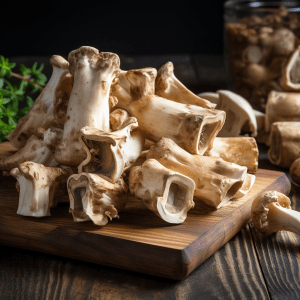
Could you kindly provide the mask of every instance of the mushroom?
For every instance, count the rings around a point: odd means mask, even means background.
[[[235,137],[239,135],[241,131],[244,126],[248,126],[250,132],[252,136],[256,136],[257,132],[257,125],[255,116],[252,108],[250,104],[242,97],[237,94],[230,91],[224,90],[220,90],[216,92],[219,94],[219,102],[216,109],[222,110],[226,112],[226,120],[224,125],[218,135],[220,137]]]
[[[266,83],[278,77],[278,74],[273,72],[263,65],[254,63],[250,63],[252,64],[249,64],[243,69],[242,74],[242,78],[241,76],[242,81],[248,85],[253,88],[257,88]]]
[[[118,106],[122,104],[122,108],[127,110],[131,115],[137,119],[140,128],[146,138],[154,142],[158,141],[163,137],[167,137],[172,139],[180,146],[190,153],[199,154],[203,154],[212,147],[213,140],[223,126],[225,119],[225,112],[217,110],[207,109],[198,106],[179,103],[154,95],[154,86],[156,74],[156,70],[152,68],[147,68],[127,71],[125,75],[127,79],[126,84],[113,89],[113,93],[119,99]]]
[[[157,76],[155,82],[155,94],[161,97],[180,103],[200,106],[204,108],[213,109],[216,105],[198,96],[193,93],[188,89],[175,77],[174,72],[174,66],[172,62],[168,62],[158,70]]]
[[[72,79],[69,74],[69,63],[62,57],[54,54],[49,61],[53,68],[53,72],[51,77],[45,88],[35,101],[32,107],[24,118],[20,119],[16,127],[7,137],[11,144],[20,150],[24,146],[32,134],[38,136],[38,128],[40,127],[46,129],[55,124],[57,117],[56,113],[59,113],[59,104],[55,102],[61,102],[63,103],[68,102],[69,95],[72,88]],[[61,97],[61,100],[57,99],[56,90],[61,91],[57,94]]]
[[[244,182],[242,186],[237,192],[234,196],[233,199],[238,199],[244,197],[251,189],[255,182],[256,177],[255,175],[247,174],[246,175]]]
[[[128,188],[121,177],[118,182],[114,184],[105,180],[96,174],[81,173],[79,174],[75,174],[69,177],[67,185],[70,201],[70,211],[73,216],[74,222],[83,222],[91,220],[95,225],[102,226],[106,225],[108,221],[119,217],[118,213],[125,207],[127,196],[127,192]]]
[[[293,232],[300,235],[300,212],[292,210],[290,206],[290,199],[283,194],[279,192],[275,191],[268,191],[260,194],[255,198],[252,204],[251,211],[252,220],[255,227],[261,232],[266,234],[270,234],[281,230]]]
[[[271,91],[268,96],[266,108],[265,125],[265,131],[270,133],[271,126],[274,122],[285,121],[300,121],[300,94],[298,93],[285,92]]]
[[[20,190],[19,195],[19,204],[17,214],[25,216],[40,217],[50,216],[50,208],[55,206],[57,202],[54,201],[53,196],[58,185],[70,175],[69,170],[65,170],[61,168],[45,167],[44,165],[28,161],[19,164],[18,167],[11,170],[10,174],[18,180]]]
[[[18,164],[28,161],[32,161],[36,163],[42,164],[48,167],[55,167],[59,164],[54,160],[54,155],[48,148],[43,141],[38,139],[35,135],[32,135],[27,141],[24,147],[12,155],[6,158],[0,159],[0,170],[5,171],[9,171],[18,166]]]
[[[300,158],[300,122],[277,122],[272,124],[271,132],[270,137],[270,148],[268,152],[268,157],[272,164],[274,164],[283,168],[289,168],[294,161],[298,158]]]
[[[182,174],[192,179],[195,183],[195,189],[194,196],[200,200],[213,207],[217,208],[221,207],[234,197],[237,192],[242,186],[247,172],[247,168],[231,163],[225,161],[219,158],[197,155],[192,155],[187,152],[170,139],[166,138],[162,138],[156,145],[151,147],[147,154],[147,159],[155,159],[165,167],[171,170]]]
[[[242,55],[243,59],[246,63],[253,63],[258,64],[263,59],[264,55],[263,51],[262,50],[259,46],[255,45],[248,45],[244,50]]]
[[[188,210],[194,207],[193,196],[195,185],[192,179],[179,173],[170,170],[166,168],[157,161],[153,159],[147,159],[142,166],[132,168],[129,177],[129,189],[132,194],[139,199],[141,199],[146,206],[162,219],[168,223],[179,224],[185,221]]]
[[[258,149],[257,144],[254,138],[248,137],[242,137],[222,138],[216,137],[213,144],[213,148],[209,151],[205,153],[206,156],[217,157],[229,162],[237,164],[241,166],[246,166],[249,173],[256,173],[258,166],[258,156],[259,152]]]
[[[70,73],[74,75],[74,85],[70,97],[67,112],[67,120],[64,126],[64,130],[62,139],[55,152],[55,158],[60,164],[72,166],[78,166],[86,157],[86,153],[82,147],[78,140],[79,130],[85,126],[94,127],[105,131],[109,131],[109,95],[111,85],[117,80],[120,62],[119,57],[113,53],[100,52],[92,47],[83,46],[78,49],[71,52],[68,57],[70,64]]]
[[[278,28],[280,29],[276,29],[272,35],[272,43],[274,55],[285,56],[287,56],[291,54],[294,50],[295,49],[296,37],[292,31],[286,28]]]
[[[204,93],[200,93],[196,95],[199,96],[199,97],[209,101],[217,105],[218,105],[218,104],[220,100],[219,100],[220,98],[218,93],[210,92],[202,92]]]
[[[87,154],[87,158],[79,165],[78,169],[79,173],[85,172],[90,173],[96,173],[112,183],[116,183],[120,178],[124,171],[133,163],[137,160],[141,153],[144,143],[144,137],[142,133],[138,128],[138,124],[135,118],[131,117],[126,126],[117,131],[111,132],[106,132],[95,128],[85,127],[80,130],[79,140]]]
[[[300,90],[300,55],[299,57],[300,51],[300,47],[299,45],[295,51],[294,51],[284,67],[282,69],[282,74],[280,79],[280,83],[283,88],[288,91],[295,91],[299,92]]]
[[[291,165],[289,171],[290,176],[294,183],[298,184],[299,186],[300,184],[300,158],[296,159]]]

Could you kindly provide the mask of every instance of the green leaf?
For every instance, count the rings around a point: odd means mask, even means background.
[[[9,98],[3,98],[2,101],[3,106],[4,105],[10,102],[12,100]]]
[[[32,98],[30,96],[26,96],[26,101],[28,106],[31,107],[32,106],[34,102]]]
[[[10,91],[14,93],[14,88],[10,82],[8,80],[4,79],[4,81],[10,90]]]
[[[8,119],[9,125],[16,126],[17,124],[17,123],[14,119],[13,117],[9,116]]]
[[[41,72],[44,68],[44,64],[41,64],[40,68],[36,71],[39,73],[41,73]],[[46,77],[45,74],[44,76]]]
[[[33,84],[31,84],[32,88],[33,89],[29,92],[32,94],[33,94],[40,90],[38,86]]]

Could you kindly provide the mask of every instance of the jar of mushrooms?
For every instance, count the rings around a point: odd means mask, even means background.
[[[250,1],[237,1],[232,0],[225,3],[225,56],[229,89],[239,94],[248,100],[255,109],[263,112],[265,109],[267,98],[270,91],[289,91],[289,86],[300,83],[300,74],[292,70],[288,70],[288,64],[292,55],[300,44],[300,1],[264,1],[260,2]],[[285,76],[288,71],[290,76]]]

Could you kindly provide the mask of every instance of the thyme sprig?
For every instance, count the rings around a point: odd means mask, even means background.
[[[28,68],[22,64],[20,66],[20,75],[11,71],[17,65],[8,61],[10,60],[0,55],[0,142],[5,139],[8,134],[16,127],[18,121],[25,116],[33,104],[33,100],[31,95],[41,92],[46,84],[47,78],[42,72],[44,67],[43,63],[37,70],[37,63],[34,63],[32,67]],[[21,79],[19,85],[12,84],[9,80],[13,77]],[[20,108],[19,104],[26,99],[26,107]]]

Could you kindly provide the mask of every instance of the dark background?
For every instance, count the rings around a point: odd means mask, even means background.
[[[152,54],[180,54],[184,53],[197,54],[221,54],[223,50],[223,5],[225,1],[219,0],[199,1],[144,1],[136,2],[102,1],[93,2],[66,2],[58,1],[33,3],[31,2],[1,1],[1,27],[0,39],[1,43],[0,54],[7,57],[30,55],[31,56],[41,56],[57,54],[66,57],[69,52],[84,45],[96,47],[101,51],[106,51],[129,55],[141,54],[145,55]]]

